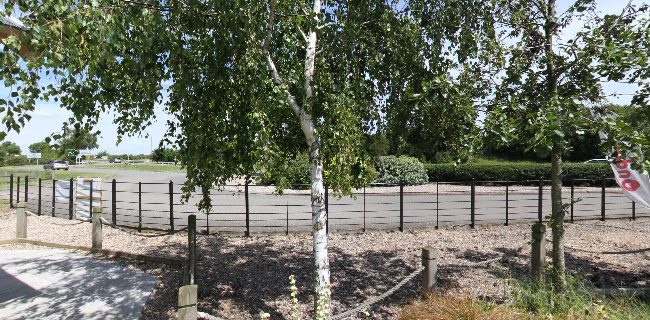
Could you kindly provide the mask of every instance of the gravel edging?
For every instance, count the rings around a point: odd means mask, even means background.
[[[530,249],[526,247],[520,253],[492,265],[467,269],[462,265],[497,257],[505,253],[513,253],[530,239],[530,225],[519,224],[510,226],[452,227],[439,230],[408,230],[404,232],[383,231],[351,234],[332,234],[328,237],[332,287],[332,305],[336,314],[355,307],[369,298],[382,294],[419,266],[421,248],[428,245],[438,248],[439,262],[446,265],[439,269],[438,286],[445,291],[461,291],[475,297],[486,297],[499,300],[507,299],[510,288],[508,279],[524,279],[528,273]],[[289,286],[289,275],[296,276],[298,291],[298,310],[306,317],[314,306],[310,291],[312,280],[312,240],[309,234],[248,237],[198,236],[198,258],[199,310],[228,320],[257,318],[260,311],[268,312],[272,319],[288,319],[292,309]],[[641,288],[650,286],[650,252],[625,255],[596,254],[568,249],[572,247],[595,251],[615,251],[641,249],[649,246],[650,220],[635,221],[612,220],[608,221],[584,221],[566,225],[566,257],[568,269],[592,281],[599,288],[629,287]],[[144,309],[141,319],[171,319],[175,317],[177,292],[183,268],[82,252],[78,253],[159,276],[160,280]],[[110,228],[104,228],[104,248],[135,253],[184,259],[187,240],[186,233],[147,239]],[[28,218],[28,239],[74,245],[90,246],[91,224],[42,216]],[[396,319],[400,308],[419,297],[419,276],[369,310],[370,316],[359,314],[359,319]],[[12,239],[15,235],[15,215],[3,210],[0,214],[0,239]],[[25,244],[0,245],[0,250],[42,248]],[[550,264],[550,247],[547,259]]]

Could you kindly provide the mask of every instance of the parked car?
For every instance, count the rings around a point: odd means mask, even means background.
[[[583,162],[586,163],[609,163],[610,161],[606,159],[590,159],[586,161]]]
[[[110,160],[109,158],[109,163],[122,163],[121,159],[119,158],[111,158]]]
[[[67,161],[61,160],[52,160],[44,164],[43,168],[45,169],[58,170],[68,170],[69,168],[69,164]]]

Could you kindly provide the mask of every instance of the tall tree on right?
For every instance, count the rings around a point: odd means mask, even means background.
[[[633,45],[630,41],[618,43],[609,42],[609,49],[604,42],[621,28],[627,28],[639,22],[645,7],[635,7],[628,3],[621,4],[620,16],[604,16],[596,11],[596,0],[579,0],[562,12],[558,12],[556,0],[496,0],[480,2],[457,0],[428,1],[422,5],[429,20],[434,21],[427,30],[429,37],[444,39],[448,45],[448,52],[459,57],[458,72],[475,81],[474,90],[481,90],[482,94],[474,94],[474,105],[484,117],[478,138],[468,142],[468,146],[494,142],[507,144],[513,141],[523,141],[542,158],[549,157],[552,163],[551,180],[551,213],[547,217],[552,231],[552,266],[554,284],[563,288],[565,281],[564,236],[565,232],[563,223],[565,214],[562,196],[562,164],[569,147],[567,136],[580,130],[592,130],[616,123],[602,121],[599,113],[605,114],[606,96],[601,85],[602,75],[618,67],[613,63],[606,63],[599,57],[608,56],[602,52],[624,44]],[[647,37],[648,31],[637,27],[637,31]],[[473,28],[478,31],[468,35],[464,30]],[[630,139],[622,132],[617,138]],[[463,11],[462,18],[457,18],[459,10]],[[632,140],[640,144],[641,139]]]

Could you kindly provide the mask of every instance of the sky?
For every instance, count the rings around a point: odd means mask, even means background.
[[[113,115],[109,114],[102,115],[96,129],[101,131],[98,141],[99,148],[95,152],[106,151],[110,154],[149,154],[151,150],[157,148],[166,131],[166,123],[171,117],[163,111],[162,107],[158,107],[156,111],[156,119],[153,124],[144,130],[140,136],[130,137],[124,137],[121,143],[117,146],[117,126],[112,123]],[[19,133],[10,132],[4,140],[17,143],[24,154],[29,152],[28,145],[42,140],[53,133],[61,131],[62,125],[72,114],[52,101],[40,101],[32,114],[32,118]],[[598,0],[598,10],[606,14],[619,14],[629,1]],[[634,88],[624,84],[606,83],[603,86],[607,94],[621,93],[626,94],[632,93]],[[557,12],[561,15],[575,0],[557,0]],[[631,98],[628,94],[620,96],[610,96],[610,102],[620,104],[628,104]],[[0,98],[9,94],[8,89],[4,85],[0,87]],[[575,25],[565,32],[569,34],[577,32],[579,26]],[[641,4],[642,0],[634,0],[634,4]]]

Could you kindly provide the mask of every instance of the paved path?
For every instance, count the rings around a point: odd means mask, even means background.
[[[28,250],[0,251],[0,319],[138,319],[143,308],[157,282],[158,277],[100,261],[63,250],[51,249],[47,250]]]

